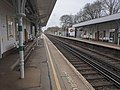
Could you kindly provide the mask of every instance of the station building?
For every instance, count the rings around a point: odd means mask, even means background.
[[[120,28],[120,13],[116,14],[115,14],[99,18],[83,22],[82,22],[78,24],[73,25],[74,28],[75,26],[75,37],[82,38],[97,40],[105,41],[108,42],[117,43],[119,42]]]
[[[18,25],[18,21],[15,9],[16,9],[16,5],[13,3],[17,0],[0,0],[0,58],[4,57],[8,52],[9,54],[12,50],[12,49],[16,48],[16,46],[19,40]],[[49,0],[47,5],[44,0],[26,0],[25,11],[26,17],[23,18],[23,24],[24,36],[23,34],[24,43],[26,43],[34,39],[34,38],[37,34],[39,30],[40,31],[42,26],[45,26],[49,18],[55,4],[56,0]]]

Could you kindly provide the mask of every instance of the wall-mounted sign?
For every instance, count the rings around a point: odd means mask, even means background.
[[[120,38],[120,32],[118,32],[118,38]]]

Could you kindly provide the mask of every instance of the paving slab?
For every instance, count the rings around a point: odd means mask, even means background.
[[[21,89],[26,89],[33,88],[40,87],[40,70],[34,67],[28,67],[30,68],[26,68],[25,75],[25,79],[20,80],[16,81],[18,82],[16,83],[20,90]]]

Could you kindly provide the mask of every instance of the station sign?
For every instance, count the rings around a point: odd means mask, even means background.
[[[68,32],[69,36],[75,36],[75,28],[74,27],[70,27],[69,29],[68,27]]]
[[[120,30],[118,33],[118,38],[120,38]]]

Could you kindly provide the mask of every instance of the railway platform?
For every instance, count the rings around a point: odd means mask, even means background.
[[[116,50],[120,50],[120,45],[114,44],[115,43],[105,42],[101,41],[91,40],[80,38],[69,37],[59,36],[67,39],[69,39],[74,40],[86,43],[100,46],[107,48],[115,49]]]
[[[101,46],[108,48],[119,50],[120,50],[120,46],[116,44],[108,42],[99,41],[91,40],[86,39],[74,38],[76,40],[88,43],[96,45]],[[73,39],[72,37],[71,39]]]
[[[100,53],[101,53],[101,52],[110,57],[111,57],[115,58],[119,60],[120,56],[119,54],[120,50],[120,46],[113,43],[99,41],[89,40],[80,38],[76,38],[70,37],[60,36],[52,35],[52,36],[62,39],[64,41],[65,41],[69,42],[69,40],[71,44],[74,44],[78,46],[82,46],[88,48],[93,51],[95,50],[96,51]]]
[[[83,77],[68,61],[53,44],[49,40],[46,36],[42,35],[43,36],[38,39],[38,43],[34,48],[34,49],[31,53],[29,58],[27,60],[25,66],[25,78],[23,79],[19,79],[19,70],[17,69],[18,70],[12,68],[15,62],[18,58],[18,53],[14,52],[3,58],[0,62],[0,90],[94,90],[94,89]]]

